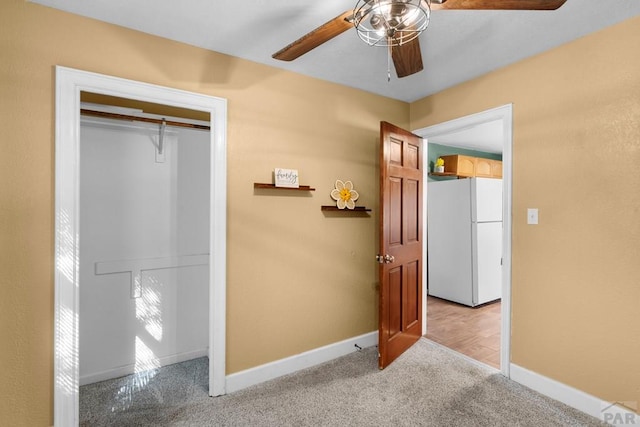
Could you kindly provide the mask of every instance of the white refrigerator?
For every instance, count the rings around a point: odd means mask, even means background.
[[[437,297],[470,306],[474,306],[496,300],[501,298],[502,276],[502,179],[470,178],[454,180],[427,182],[428,240],[428,294]]]

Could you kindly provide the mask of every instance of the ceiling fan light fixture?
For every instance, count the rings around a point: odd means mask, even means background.
[[[353,24],[360,38],[366,43],[372,46],[399,46],[409,42],[417,37],[427,28],[430,18],[430,1],[422,0],[358,0],[353,13]]]

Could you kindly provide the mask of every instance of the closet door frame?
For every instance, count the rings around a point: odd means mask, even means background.
[[[213,396],[224,395],[226,391],[226,177],[227,104],[226,99],[58,66],[56,70],[55,165],[55,260],[54,281],[55,287],[54,320],[54,426],[79,425],[79,261],[80,115],[80,95],[83,91],[185,108],[209,113],[211,120],[210,142],[211,146],[210,202],[209,347],[209,394]]]

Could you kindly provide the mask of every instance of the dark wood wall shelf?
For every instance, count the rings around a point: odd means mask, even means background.
[[[275,184],[259,183],[254,183],[254,189],[271,189],[282,190],[305,191],[315,191],[316,189],[311,187],[307,185],[301,185],[297,188],[285,187],[276,187]]]
[[[337,206],[333,205],[331,206],[321,206],[321,210],[323,211],[340,212],[369,212],[372,210],[369,208],[367,208],[363,206],[357,206],[353,209],[349,209],[347,208],[343,209],[339,209]]]

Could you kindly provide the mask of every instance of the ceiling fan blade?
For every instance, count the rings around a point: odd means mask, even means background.
[[[446,0],[439,4],[435,1],[431,2],[431,10],[459,9],[494,10],[556,10],[564,4],[567,0]]]
[[[423,65],[420,46],[418,36],[411,41],[402,45],[392,47],[392,57],[398,78],[405,77],[414,74],[423,70]]]
[[[331,39],[339,35],[345,31],[353,27],[352,19],[353,11],[349,10],[308,33],[271,56],[275,59],[286,61],[291,61],[308,52]]]

